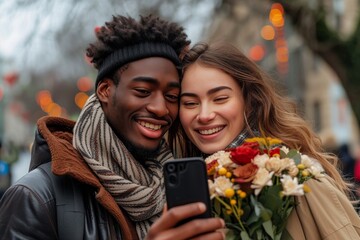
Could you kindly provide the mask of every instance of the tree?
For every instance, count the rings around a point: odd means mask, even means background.
[[[3,105],[9,106],[12,102],[21,103],[26,111],[23,116],[28,116],[30,123],[34,125],[37,119],[45,114],[36,103],[36,95],[41,90],[51,90],[55,102],[66,109],[67,115],[76,117],[80,110],[73,102],[76,92],[76,83],[79,78],[85,76],[95,79],[96,72],[84,59],[85,50],[89,43],[95,40],[94,29],[98,26],[111,19],[111,15],[123,14],[135,17],[140,14],[145,15],[151,13],[182,24],[186,29],[190,38],[195,39],[200,36],[204,23],[209,22],[211,9],[217,0],[185,0],[181,1],[159,0],[140,0],[136,1],[130,0],[103,0],[99,1],[79,0],[34,0],[32,1],[0,1],[0,11],[3,15],[0,19],[0,73],[1,77],[12,71],[18,72],[18,81],[11,87],[11,91],[3,92],[6,100],[0,101],[0,111],[5,111]],[[10,136],[17,134],[16,129],[2,128],[4,115],[0,112],[0,140],[4,131],[15,131]],[[4,85],[0,79],[0,91]]]
[[[323,1],[319,0],[317,6],[310,7],[308,1],[294,0],[290,1],[286,0],[276,0],[282,4],[287,15],[295,27],[302,36],[304,41],[310,49],[327,63],[333,70],[338,77],[343,86],[353,110],[358,123],[360,126],[360,38],[360,14],[357,18],[354,30],[349,36],[345,37],[338,31],[331,27],[326,18],[327,12]]]

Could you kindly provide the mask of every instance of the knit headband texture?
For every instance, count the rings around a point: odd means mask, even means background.
[[[101,80],[109,74],[113,73],[119,68],[124,65],[130,62],[145,58],[152,57],[163,57],[168,59],[174,63],[177,68],[179,73],[181,72],[181,62],[178,56],[173,48],[169,45],[165,43],[144,42],[133,45],[127,46],[116,51],[112,53],[107,57],[105,59],[99,69],[98,74],[95,85],[96,89]]]

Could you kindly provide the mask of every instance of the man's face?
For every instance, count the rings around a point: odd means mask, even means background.
[[[109,79],[104,79],[98,86],[97,92],[102,104],[103,109],[108,122],[119,138],[137,148],[149,151],[157,149],[163,136],[167,131],[177,116],[178,112],[178,99],[180,91],[179,75],[175,66],[170,60],[159,57],[151,57],[129,63],[127,67],[124,71],[117,73],[120,80],[117,86]]]

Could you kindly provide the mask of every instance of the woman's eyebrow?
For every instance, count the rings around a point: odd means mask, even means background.
[[[220,87],[216,87],[211,89],[207,91],[207,95],[210,95],[217,92],[225,89],[231,90],[233,89],[227,86],[218,86]],[[180,97],[188,96],[189,97],[196,97],[197,95],[197,94],[189,92],[184,92],[180,94]]]
[[[233,89],[227,86],[220,86],[209,90],[207,93],[207,95],[210,95],[214,93],[225,89],[231,90]]]

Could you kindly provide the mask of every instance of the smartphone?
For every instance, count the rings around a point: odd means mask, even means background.
[[[211,204],[208,186],[207,173],[205,161],[199,157],[195,157],[193,158],[184,158],[171,160],[167,161],[164,165],[165,189],[168,209],[182,205],[197,202],[203,202],[206,206],[206,211],[202,214],[185,220],[178,224],[179,225],[197,218],[208,218],[212,217],[211,210]]]

